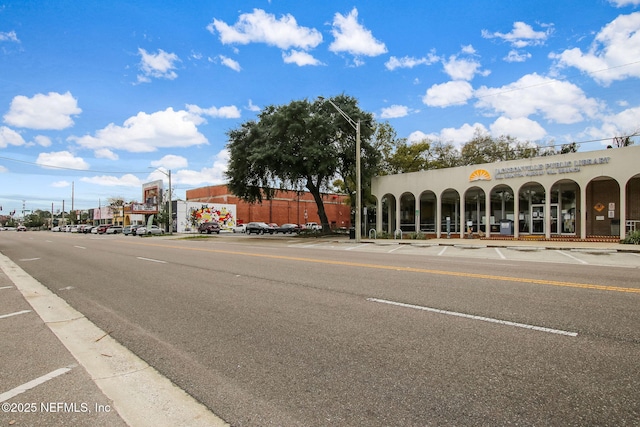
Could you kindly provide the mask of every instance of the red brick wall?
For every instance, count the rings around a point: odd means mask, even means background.
[[[303,224],[307,222],[320,222],[316,204],[311,194],[306,192],[299,195],[295,192],[278,190],[272,200],[263,200],[262,204],[249,204],[230,194],[225,184],[198,188],[186,191],[186,199],[190,202],[236,204],[236,218],[244,223],[255,221],[280,224],[289,223]],[[350,208],[347,197],[343,195],[328,194],[323,196],[325,209],[329,221],[332,227],[350,227]]]

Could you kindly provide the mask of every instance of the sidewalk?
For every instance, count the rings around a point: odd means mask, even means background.
[[[540,240],[519,240],[485,239],[440,238],[416,240],[408,239],[362,239],[361,242],[382,245],[401,244],[405,245],[426,246],[465,246],[501,248],[504,247],[524,247],[537,248],[541,250],[555,250],[559,249],[572,250],[594,250],[624,252],[640,253],[640,245],[623,244],[611,242],[572,241]],[[353,242],[354,240],[345,240]]]

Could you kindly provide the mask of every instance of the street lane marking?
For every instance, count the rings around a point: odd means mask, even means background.
[[[63,368],[58,369],[40,377],[26,383],[6,392],[0,394],[0,403],[8,400],[18,395],[36,387],[52,379],[71,371],[73,367],[78,365],[71,365],[71,366]]]
[[[0,290],[6,289],[10,289],[14,287],[12,286],[6,286],[4,287],[0,287]]]
[[[345,249],[348,251],[349,251],[360,248],[365,246],[369,246],[366,244],[361,244],[361,245],[350,247]]]
[[[166,263],[166,261],[159,260],[147,258],[142,257],[138,257],[136,258],[145,261],[153,262],[158,263]]]
[[[30,310],[22,310],[22,311],[11,313],[3,315],[0,315],[0,319],[2,319],[18,315],[29,313],[32,311]]]
[[[395,248],[388,251],[387,252],[387,253],[391,253],[396,251],[402,248],[402,246],[399,246]]]
[[[39,258],[29,258],[27,259],[20,259],[18,260],[22,262],[33,261],[41,259]]]
[[[422,306],[415,305],[392,301],[374,298],[367,298],[368,301],[387,304],[401,307],[414,309],[431,312],[439,314],[449,315],[463,318],[516,327],[543,332],[557,334],[566,336],[575,337],[578,335],[577,333],[538,326],[525,324],[503,320],[474,315]]]
[[[126,244],[156,247],[230,255],[234,255],[260,258],[286,260],[329,265],[398,271],[429,274],[447,276],[490,280],[531,284],[536,284],[553,286],[616,292],[633,293],[640,294],[640,288],[622,287],[559,281],[542,279],[534,279],[476,273],[469,273],[408,267],[402,267],[378,264],[371,264],[355,262],[309,258],[270,254],[265,254],[217,249],[204,248],[180,246],[167,244],[158,244],[129,241],[122,241]]]
[[[500,257],[502,259],[506,259],[506,258],[499,249],[500,248],[494,248],[497,253]]]
[[[86,249],[86,247],[80,246],[76,246],[74,245],[75,248],[82,249]]]
[[[446,246],[436,255],[438,256],[442,256],[444,254],[448,247]]]
[[[583,264],[587,264],[589,263],[576,257],[572,255],[567,253],[560,250],[556,250],[553,252],[556,252],[566,256]]]

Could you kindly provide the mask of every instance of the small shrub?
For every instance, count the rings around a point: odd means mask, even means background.
[[[626,244],[636,244],[636,245],[640,244],[640,231],[636,231],[627,235],[625,239],[621,241],[621,243]]]

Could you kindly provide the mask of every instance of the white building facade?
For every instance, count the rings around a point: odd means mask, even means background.
[[[516,239],[526,236],[539,237],[548,239],[558,237],[585,239],[598,237],[623,238],[630,232],[640,229],[640,145],[620,148],[566,154],[385,176],[375,177],[372,182],[372,194],[377,198],[376,215],[376,231],[394,234],[413,232],[420,232],[437,237],[463,237],[469,233],[489,237],[499,235]]]

